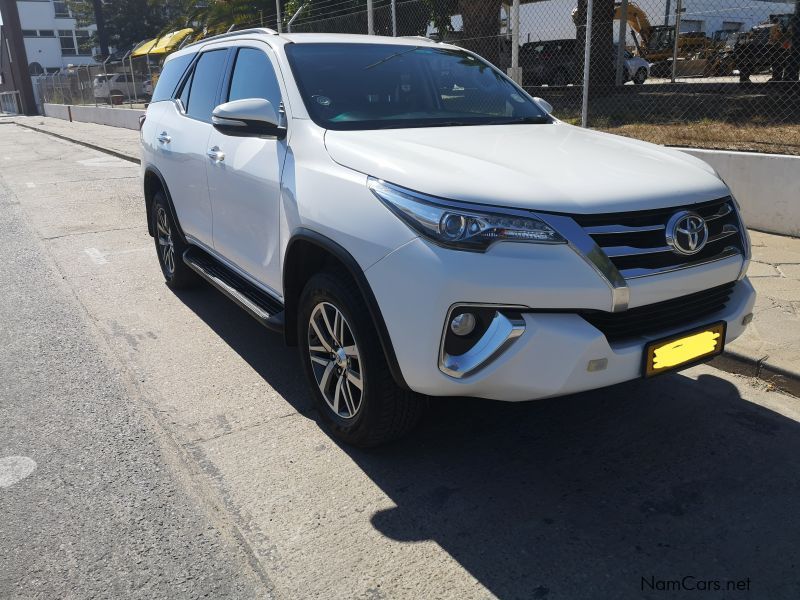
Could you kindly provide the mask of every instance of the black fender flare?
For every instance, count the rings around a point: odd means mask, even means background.
[[[152,220],[152,213],[151,209],[152,195],[148,196],[148,189],[147,182],[148,176],[154,176],[159,180],[161,189],[164,193],[173,223],[176,225],[181,241],[187,243],[186,237],[184,233],[179,220],[166,182],[161,172],[155,166],[149,165],[145,169],[145,173],[143,179],[143,188],[147,218],[148,231],[151,236],[155,237],[155,224]]]
[[[315,231],[301,227],[295,230],[286,246],[285,257],[291,256],[292,248],[297,242],[302,241],[312,244],[331,254],[343,265],[356,283],[368,308],[372,320],[375,325],[379,340],[392,376],[395,381],[401,388],[409,390],[396,356],[386,324],[377,301],[369,283],[360,265],[346,249],[333,240]],[[290,326],[297,320],[297,310],[296,303],[287,302],[285,307],[287,327],[285,329],[287,344],[292,345],[295,327]],[[288,261],[284,259],[283,268],[283,276],[285,299],[287,292],[292,291],[286,289],[286,282],[290,280],[290,275],[287,270]]]

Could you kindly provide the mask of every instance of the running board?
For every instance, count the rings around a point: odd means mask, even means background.
[[[280,302],[265,292],[258,288],[210,255],[197,247],[192,246],[183,253],[183,261],[200,276],[238,305],[265,327],[273,331],[281,333],[284,329],[284,307]]]

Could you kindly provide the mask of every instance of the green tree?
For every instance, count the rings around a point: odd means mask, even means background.
[[[180,0],[114,0],[102,3],[102,11],[105,23],[105,30],[108,44],[118,49],[126,49],[141,41],[154,38],[165,31],[169,26],[186,8]],[[85,26],[96,22],[95,12],[93,3],[82,0],[68,0],[69,5],[79,24]]]

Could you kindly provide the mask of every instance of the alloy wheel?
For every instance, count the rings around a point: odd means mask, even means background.
[[[349,324],[340,310],[329,302],[319,302],[311,312],[308,329],[308,345],[311,364],[316,382],[327,404],[335,414],[344,419],[351,419],[356,416],[362,404],[363,392],[363,374],[361,361],[355,338]]]
[[[175,253],[170,224],[168,216],[163,207],[159,206],[157,210],[157,239],[160,249],[160,255],[164,268],[169,276],[173,276],[175,269]]]

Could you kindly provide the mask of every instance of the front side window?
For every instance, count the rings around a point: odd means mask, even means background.
[[[227,55],[227,49],[204,52],[199,58],[193,73],[188,96],[185,105],[187,115],[196,119],[210,122],[212,112],[216,105],[217,94]]]
[[[279,85],[269,57],[262,51],[251,48],[242,48],[238,52],[231,80],[229,92],[227,97],[228,101],[251,98],[261,98],[269,101],[277,112],[281,102],[281,95]]]
[[[423,46],[376,44],[309,43],[286,45],[286,53],[306,107],[312,119],[320,126],[331,129],[367,129],[552,122],[549,116],[533,101],[487,63],[461,50]]]

